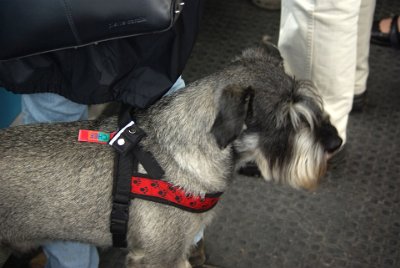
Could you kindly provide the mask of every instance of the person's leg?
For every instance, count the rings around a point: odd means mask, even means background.
[[[47,257],[47,261],[46,268],[97,268],[99,264],[99,258],[97,250],[94,246],[75,242],[70,242],[59,241],[55,242],[49,243],[43,246],[44,251]]]
[[[88,109],[87,105],[78,104],[68,100],[65,98],[59,95],[51,93],[39,93],[35,94],[27,94],[22,95],[22,120],[24,124],[39,123],[62,122],[69,122],[81,120],[84,120],[88,118]]]
[[[391,28],[392,22],[393,17],[386,17],[388,18],[384,18],[379,21],[379,28],[380,32],[388,34]],[[400,19],[398,19],[397,22],[397,26],[400,30]]]
[[[348,116],[351,109],[354,92],[356,62],[357,28],[360,0],[337,1],[333,0],[325,1],[297,0],[283,0],[282,5],[280,32],[278,45],[284,59],[286,70],[298,79],[307,79],[313,82],[322,95],[326,111],[330,114],[332,123],[338,130],[340,136],[345,142]]]
[[[361,0],[360,13],[358,21],[358,29],[357,52],[357,61],[355,83],[355,89],[354,91],[355,95],[359,95],[365,92],[367,85],[367,80],[369,72],[369,66],[368,62],[370,46],[370,37],[375,7],[375,0]]]
[[[22,95],[22,101],[23,123],[25,124],[47,122],[68,122],[87,119],[88,109],[87,105],[77,104],[68,100],[61,96],[50,93],[41,93],[37,94]],[[65,242],[61,241],[43,245],[44,251],[48,259],[47,261],[46,268],[98,268],[99,260],[97,250],[94,246],[90,245],[73,242]]]
[[[373,44],[387,47],[391,47],[397,50],[400,50],[400,19],[398,14],[391,17],[387,17],[373,22],[371,31],[371,35],[370,42]]]
[[[169,95],[179,90],[184,88],[185,87],[185,83],[182,77],[180,76],[176,81],[174,84],[165,95]]]

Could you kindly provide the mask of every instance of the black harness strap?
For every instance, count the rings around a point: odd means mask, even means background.
[[[138,165],[140,162],[151,177],[158,178],[163,177],[164,172],[151,153],[143,151],[139,145],[138,145],[142,138],[146,136],[145,132],[134,124],[124,129],[112,144],[112,147],[118,152],[115,159],[114,170],[113,204],[111,214],[110,230],[112,234],[113,244],[114,247],[127,247],[127,226],[129,218],[129,208],[131,200],[131,179],[133,175],[138,172]],[[129,106],[122,106],[119,118],[119,128],[122,129],[132,121],[130,113]]]
[[[132,153],[130,152],[124,155],[117,154],[115,161],[115,172],[113,194],[113,200],[110,225],[110,230],[112,234],[113,246],[116,247],[127,247],[126,233],[127,235],[127,225],[129,218],[129,208],[131,200],[130,196],[131,178],[133,172],[135,172],[134,168],[135,164],[135,160]]]
[[[164,175],[164,171],[155,159],[153,155],[151,153],[143,151],[140,146],[135,146],[132,152],[138,161],[143,166],[147,173],[151,178],[162,178]]]
[[[113,204],[110,218],[110,232],[112,233],[113,247],[121,247],[125,248],[127,245],[127,225],[129,218],[129,208],[131,200],[130,194],[131,186],[131,178],[133,173],[137,172],[138,163],[131,149],[134,146],[135,140],[137,144],[144,135],[138,135],[139,133],[128,128],[121,135],[117,141],[112,146],[118,152],[115,157],[114,170]],[[118,124],[121,129],[130,121],[129,107],[122,104]]]

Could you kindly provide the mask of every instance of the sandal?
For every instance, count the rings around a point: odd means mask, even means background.
[[[385,33],[381,32],[380,27],[379,28],[380,21],[374,21],[372,28],[371,35],[371,43],[383,46],[390,46],[397,49],[400,49],[400,35],[399,31],[398,22],[399,15],[395,15],[392,19],[389,33]]]

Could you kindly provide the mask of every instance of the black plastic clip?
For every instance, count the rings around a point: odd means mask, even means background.
[[[134,147],[138,145],[142,138],[146,136],[145,132],[141,129],[132,121],[131,122],[126,125],[126,126],[116,133],[109,143],[117,152],[121,154],[125,154],[129,151],[131,151]]]

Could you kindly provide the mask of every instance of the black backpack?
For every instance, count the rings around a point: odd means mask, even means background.
[[[75,102],[85,104],[96,104],[114,101],[121,102],[137,108],[145,108],[157,101],[174,83],[181,74],[193,48],[198,31],[203,8],[204,0],[186,1],[178,18],[169,30],[155,33],[106,41],[77,48],[64,49],[12,60],[0,61],[0,86],[15,93],[27,93],[50,92],[59,94]]]

